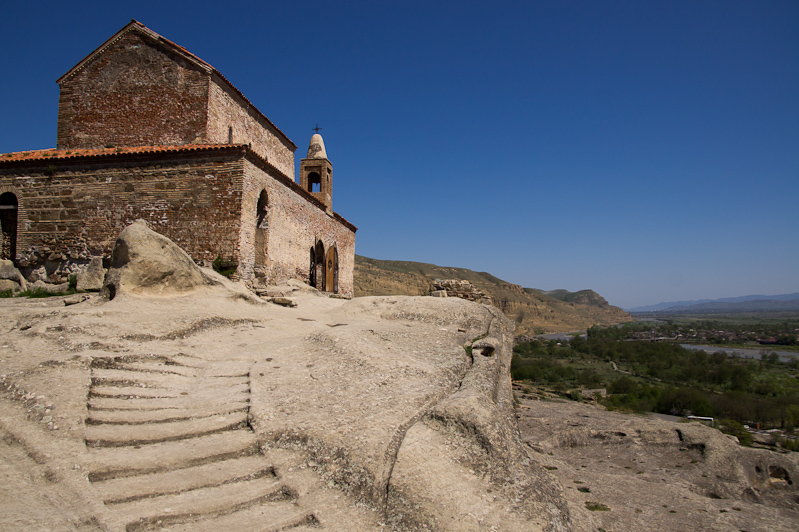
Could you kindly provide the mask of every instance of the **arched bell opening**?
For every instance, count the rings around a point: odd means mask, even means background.
[[[318,172],[312,172],[308,174],[308,192],[315,193],[321,192],[321,178]]]

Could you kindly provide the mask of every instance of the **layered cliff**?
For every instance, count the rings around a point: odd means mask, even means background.
[[[549,292],[524,287],[501,280],[486,272],[475,272],[464,268],[444,267],[430,264],[402,261],[388,261],[373,259],[356,255],[355,280],[355,296],[374,295],[421,295],[428,292],[436,279],[458,279],[468,281],[478,290],[489,296],[494,306],[499,308],[516,323],[516,335],[544,332],[565,332],[585,329],[593,325],[610,325],[631,321],[630,315],[621,309],[611,305],[597,293],[590,290],[572,292],[557,290]]]

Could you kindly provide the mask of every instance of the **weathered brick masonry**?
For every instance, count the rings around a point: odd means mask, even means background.
[[[140,218],[147,220],[150,227],[175,241],[197,261],[210,263],[218,256],[233,262],[237,251],[240,216],[243,146],[204,150],[127,154],[110,149],[91,157],[71,157],[52,150],[54,156],[24,161],[11,165],[0,160],[0,185],[14,190],[19,201],[17,259],[22,267],[42,264],[52,255],[54,262],[64,259],[81,262],[98,255],[109,256],[117,234],[127,225]]]
[[[135,31],[128,31],[91,55],[59,80],[60,89],[57,143],[59,149],[101,148],[115,146],[175,145],[207,142],[206,133],[209,81],[209,76],[182,56],[172,53],[163,44]]]
[[[249,144],[252,149],[286,175],[293,175],[295,144],[289,139],[217,70],[185,49],[166,39],[137,22],[133,21],[85,58],[58,80],[60,87],[57,145],[59,149],[101,148],[105,147],[201,144]]]
[[[244,190],[242,204],[249,207],[242,211],[241,224],[249,230],[241,231],[241,270],[244,277],[257,277],[262,275],[267,279],[308,278],[310,274],[310,249],[320,242],[327,250],[334,245],[339,255],[339,292],[351,296],[354,292],[353,279],[355,247],[355,227],[334,213],[328,213],[322,203],[290,181],[290,186],[286,186],[285,181],[273,179],[263,168],[263,163],[254,157],[246,161],[244,167]],[[255,223],[258,201],[262,191],[266,192],[268,219],[268,239],[266,243],[266,263],[256,261],[256,246]],[[326,287],[328,291],[334,291],[330,287]]]
[[[293,180],[295,145],[215,69],[189,52],[133,21],[59,79],[60,88],[57,149],[0,155],[0,209],[3,215],[3,258],[9,255],[26,272],[45,265],[49,274],[74,271],[94,256],[109,257],[116,235],[127,225],[139,218],[183,247],[197,262],[208,266],[216,259],[237,266],[237,276],[251,284],[274,284],[298,277],[327,290],[352,296],[356,228],[330,209],[330,194],[321,195]],[[306,163],[328,169],[326,191],[331,191],[332,168],[320,136],[315,134]]]

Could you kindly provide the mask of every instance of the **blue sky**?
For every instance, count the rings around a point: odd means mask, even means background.
[[[303,157],[314,126],[319,123],[333,167],[334,209],[359,227],[356,253],[374,258],[417,261],[487,271],[507,281],[538,289],[595,289],[611,303],[627,308],[664,301],[799,292],[799,1],[730,1],[606,2],[594,0],[554,2],[202,2],[38,2],[5,6],[0,25],[0,121],[0,152],[55,147],[58,86],[54,81],[133,18],[214,65],[299,146],[295,159]]]

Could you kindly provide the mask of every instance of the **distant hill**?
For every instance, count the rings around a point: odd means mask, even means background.
[[[752,295],[712,300],[698,300],[661,303],[655,305],[639,307],[627,310],[632,313],[653,312],[692,312],[705,313],[752,312],[775,311],[790,311],[799,310],[799,293],[767,296],[763,295]]]
[[[466,280],[491,297],[495,305],[517,323],[517,334],[534,334],[538,332],[567,332],[585,329],[595,324],[606,325],[622,323],[631,320],[630,315],[618,307],[609,305],[605,299],[595,292],[588,290],[573,292],[563,290],[545,291],[523,287],[501,280],[486,272],[476,272],[463,268],[443,267],[432,264],[404,261],[390,261],[374,259],[356,255],[354,281],[356,296],[379,295],[421,295],[429,291],[433,279],[455,279]]]

